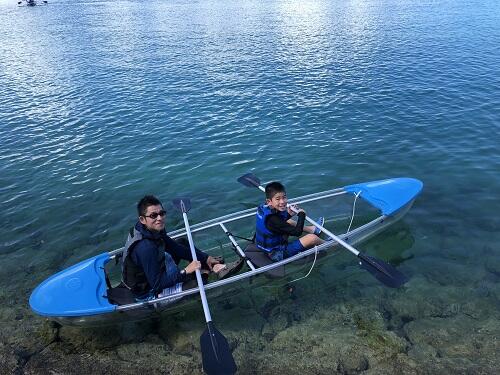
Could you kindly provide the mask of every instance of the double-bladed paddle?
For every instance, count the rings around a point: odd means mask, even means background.
[[[213,375],[232,375],[238,370],[226,339],[220,331],[218,331],[212,321],[203,283],[200,270],[196,270],[196,277],[198,285],[207,327],[200,337],[200,343],[202,355],[203,368],[206,374]],[[193,260],[197,260],[196,253],[188,220],[187,213],[191,207],[189,198],[177,198],[173,200],[174,206],[179,209],[182,213],[190,248],[191,253]]]
[[[399,287],[408,281],[407,277],[391,265],[379,259],[362,253],[340,238],[307,216],[306,219],[315,226],[323,231],[327,235],[359,258],[361,267],[369,272],[378,280],[387,286],[394,288]],[[247,173],[236,180],[244,185],[250,187],[256,187],[265,193],[265,189],[261,184],[259,179],[251,173]],[[289,206],[294,212],[298,212],[293,206]]]

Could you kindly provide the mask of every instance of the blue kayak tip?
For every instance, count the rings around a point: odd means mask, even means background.
[[[109,303],[106,297],[106,286],[104,270],[104,265],[109,260],[109,256],[106,252],[81,262],[50,277],[39,285],[32,293],[29,300],[31,309],[37,314],[48,317],[82,316],[99,314],[111,312],[117,307]]]
[[[384,215],[391,215],[395,213],[400,209],[416,198],[420,193],[423,187],[423,183],[417,179],[404,177],[395,178],[350,185],[344,187],[345,191],[359,196],[381,210]]]

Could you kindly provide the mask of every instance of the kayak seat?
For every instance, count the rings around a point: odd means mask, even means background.
[[[258,268],[266,266],[274,263],[268,256],[253,243],[250,243],[244,250],[246,257]],[[264,273],[267,277],[272,278],[280,278],[285,276],[285,266],[279,266],[268,271]]]
[[[121,283],[115,287],[107,288],[107,297],[109,302],[116,305],[125,305],[135,303],[137,302],[132,292]]]

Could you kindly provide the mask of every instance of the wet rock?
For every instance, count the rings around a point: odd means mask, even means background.
[[[280,305],[280,301],[277,299],[271,299],[273,300],[268,300],[263,306],[260,311],[260,313],[264,319],[268,320],[272,314],[273,310],[278,307],[278,309]]]
[[[101,350],[115,347],[121,344],[132,342],[140,342],[145,341],[148,336],[155,332],[156,328],[156,322],[152,319],[133,322],[128,322],[120,324],[81,328],[83,327],[62,326],[59,330],[59,340],[66,345],[81,348],[85,350],[92,351]]]
[[[20,356],[16,354],[13,348],[0,342],[0,374],[10,374],[21,373],[22,365],[23,367],[24,362]]]
[[[218,314],[217,317],[218,327],[219,327],[234,333],[234,334],[239,336],[240,332],[260,332],[262,328],[266,321],[258,312],[252,309],[244,309],[239,307],[234,309],[230,312],[224,311],[224,314]]]
[[[419,362],[423,362],[427,361],[431,358],[439,357],[438,350],[432,346],[428,344],[422,343],[417,343],[412,345],[410,350],[408,351],[408,355],[415,360]]]
[[[149,342],[133,343],[122,345],[116,348],[116,355],[123,360],[131,361],[137,364],[142,364],[148,366],[150,362],[154,361],[157,362],[166,357],[175,356],[170,348],[165,343],[154,340],[154,342]]]
[[[391,326],[397,329],[408,323],[422,318],[433,317],[438,317],[443,318],[456,316],[458,314],[466,312],[470,315],[477,318],[488,311],[486,307],[491,303],[477,296],[474,290],[470,285],[466,287],[447,286],[439,288],[439,293],[436,292],[436,285],[425,278],[421,276],[417,276],[408,282],[404,289],[392,295],[390,299],[385,300],[383,306],[388,312],[391,317],[390,322]]]
[[[405,354],[397,354],[397,355],[384,362],[379,362],[375,363],[367,370],[362,374],[369,375],[376,375],[399,374],[409,375],[426,374],[422,369],[422,365],[416,362]]]
[[[381,312],[374,310],[364,311],[364,314],[356,314],[354,318],[354,323],[357,329],[357,334],[362,341],[364,346],[370,348],[372,353],[375,354],[371,361],[375,363],[386,360],[400,353],[405,353],[408,345],[407,341],[402,337],[398,336],[396,332],[387,330],[384,319]]]
[[[173,352],[183,355],[189,355],[199,350],[199,338],[203,330],[191,331],[181,330],[177,330],[170,333],[167,337],[167,341]],[[165,336],[163,333],[162,335],[164,338]]]
[[[498,315],[480,323],[476,320],[462,314],[449,318],[430,318],[422,319],[409,323],[405,328],[407,335],[413,346],[408,355],[420,362],[426,355],[430,360],[427,369],[433,372],[437,371],[467,373],[478,367],[482,369],[482,373],[489,373],[489,368],[494,373],[498,363],[492,360],[500,348],[499,340],[500,328],[496,322]]]
[[[40,339],[47,345],[51,343],[56,341],[60,341],[60,333],[61,325],[53,321],[45,320],[39,327],[38,332],[37,332]]]
[[[494,293],[494,285],[483,280],[482,280],[476,284],[473,291],[476,296],[481,298],[485,298],[492,297]]]
[[[290,325],[291,317],[288,312],[282,312],[278,309],[276,309],[271,317],[268,318],[267,322],[263,325],[262,329],[261,334],[267,341],[271,341],[275,337],[277,333],[285,329]]]
[[[23,369],[24,374],[34,375],[41,374],[40,370],[43,369],[42,373],[49,374],[123,374],[131,374],[135,371],[140,371],[140,367],[127,361],[122,361],[116,356],[103,356],[102,354],[80,351],[67,352],[63,344],[55,344],[32,356]]]
[[[360,372],[365,371],[369,369],[369,364],[368,360],[363,353],[358,352],[351,347],[346,350],[340,354],[339,362],[337,366],[337,371],[342,374],[356,374]]]

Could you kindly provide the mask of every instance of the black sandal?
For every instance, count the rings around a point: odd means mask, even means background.
[[[216,257],[212,257],[212,258],[219,263],[216,264],[224,264],[224,258],[222,256],[218,256]],[[207,264],[206,263],[202,263],[202,265],[201,269],[206,271],[210,269],[209,268]]]
[[[226,264],[226,267],[217,273],[218,279],[221,280],[229,277],[234,275],[240,271],[244,263],[244,259],[240,259],[236,261]]]
[[[216,257],[211,257],[216,261],[220,263],[218,264],[224,264],[224,260],[223,256],[214,256]]]

